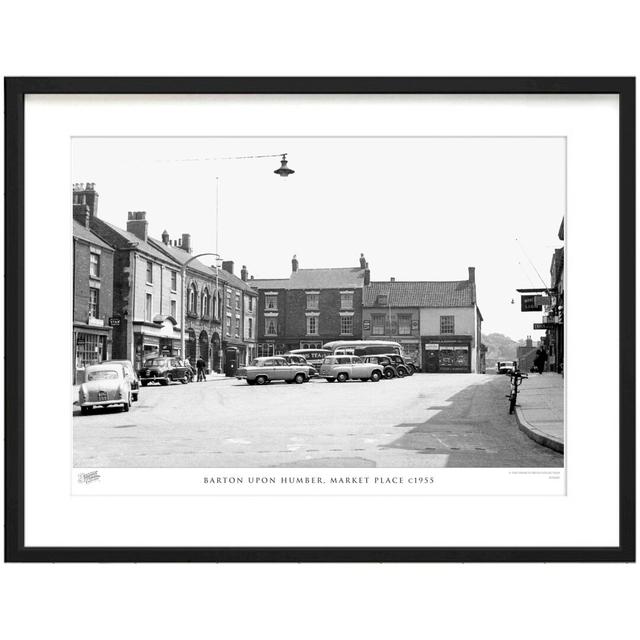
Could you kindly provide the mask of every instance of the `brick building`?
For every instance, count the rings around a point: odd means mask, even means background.
[[[73,352],[72,356],[73,382],[77,383],[82,380],[86,366],[112,358],[112,328],[109,324],[109,320],[113,315],[113,285],[114,249],[91,231],[89,227],[91,207],[86,198],[74,198],[73,211]],[[97,194],[94,204],[97,208]]]
[[[364,288],[363,313],[363,338],[395,341],[401,344],[405,353],[425,372],[484,372],[484,351],[481,344],[481,330],[482,316],[477,305],[474,267],[469,267],[469,278],[462,281],[374,281]]]
[[[257,355],[272,355],[300,348],[320,348],[324,343],[340,339],[362,339],[362,304],[363,288],[369,280],[369,269],[363,255],[359,267],[300,269],[296,255],[292,260],[292,271],[287,279],[250,279],[250,284],[259,292],[257,322],[258,332]]]

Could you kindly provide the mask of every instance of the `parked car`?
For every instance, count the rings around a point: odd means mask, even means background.
[[[358,379],[362,381],[370,380],[376,382],[382,378],[383,374],[383,368],[380,364],[374,363],[365,363],[359,356],[345,355],[338,356],[330,356],[324,359],[319,371],[320,377],[324,377],[328,382],[333,382],[336,380],[343,382],[350,379]]]
[[[155,357],[145,361],[144,366],[140,369],[138,374],[143,387],[152,382],[157,382],[163,385],[167,385],[174,381],[178,381],[185,384],[190,380],[190,371],[180,359],[172,357]]]
[[[304,356],[290,353],[283,354],[281,357],[285,359],[288,364],[308,368],[309,374],[309,378],[317,376],[318,372],[315,366],[311,365]]]
[[[496,372],[499,374],[509,374],[516,370],[517,366],[516,361],[498,361],[496,364]]]
[[[376,364],[382,367],[382,374],[385,379],[391,379],[397,376],[396,368],[388,356],[380,355],[362,356],[362,362],[369,364]]]
[[[389,358],[396,369],[396,375],[399,377],[411,376],[414,372],[412,368],[408,365],[403,357],[394,353],[384,354]]]
[[[130,360],[109,360],[102,363],[103,364],[117,364],[122,365],[125,371],[125,374],[128,378],[130,383],[133,401],[138,401],[139,395],[140,379]]]
[[[332,354],[332,352],[328,350],[317,348],[313,349],[309,348],[303,348],[299,349],[293,349],[286,353],[285,356],[290,355],[299,355],[304,357],[308,364],[315,367],[317,369],[321,365],[324,358]]]
[[[310,375],[309,366],[306,367],[298,364],[289,364],[285,358],[281,356],[274,357],[260,357],[255,359],[247,366],[243,366],[237,369],[236,374],[236,379],[245,379],[249,385],[262,385],[267,384],[275,380],[280,380],[289,383],[294,382],[298,384],[303,383],[309,379]]]
[[[113,405],[121,405],[123,411],[129,411],[132,401],[131,384],[122,364],[103,363],[86,367],[85,378],[79,389],[79,402],[81,413],[86,414],[94,407],[105,407]]]

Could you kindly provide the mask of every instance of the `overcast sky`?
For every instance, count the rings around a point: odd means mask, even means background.
[[[288,277],[292,255],[297,254],[301,268],[357,266],[360,252],[365,253],[374,280],[466,280],[468,266],[475,266],[479,306],[484,317],[483,333],[501,332],[515,339],[542,335],[531,328],[540,318],[540,313],[521,313],[516,288],[549,286],[549,269],[553,249],[562,246],[557,234],[565,209],[565,146],[562,138],[74,138],[72,145],[72,182],[95,182],[99,197],[99,217],[126,229],[127,211],[146,211],[150,234],[158,239],[166,228],[172,239],[189,232],[196,252],[215,251],[216,176],[220,183],[219,251],[224,260],[234,260],[237,275],[243,263],[256,278]],[[285,179],[272,173],[280,165],[278,158],[231,160],[214,158],[285,153],[295,174]]]

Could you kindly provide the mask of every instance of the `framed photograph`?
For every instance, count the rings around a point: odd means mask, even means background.
[[[6,253],[5,323],[6,561],[219,562],[630,562],[635,560],[635,84],[634,78],[5,78]]]

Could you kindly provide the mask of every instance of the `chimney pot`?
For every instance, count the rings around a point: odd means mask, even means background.
[[[248,273],[246,265],[243,265],[241,271],[241,279],[246,282],[248,278]]]
[[[191,246],[190,242],[191,238],[190,234],[182,234],[182,249],[190,253],[191,253]]]
[[[299,267],[299,263],[297,258],[295,254],[294,255],[292,259],[292,272],[297,272],[297,271]]]
[[[165,229],[162,234],[162,240],[163,244],[168,245],[170,245],[170,237],[167,231]]]
[[[363,253],[361,253],[360,258],[360,268],[363,269],[367,268],[367,263]]]
[[[146,211],[137,211],[135,212],[128,212],[127,231],[142,240],[146,242],[148,235],[148,223],[146,220]]]

